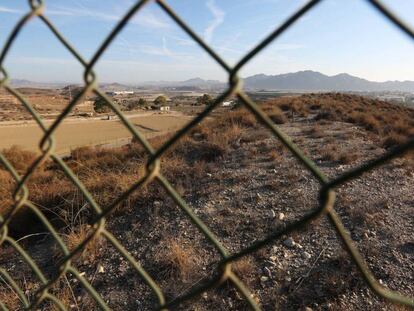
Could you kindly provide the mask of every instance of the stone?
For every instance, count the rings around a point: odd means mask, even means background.
[[[100,273],[104,273],[105,271],[103,265],[99,264],[98,267],[97,272]]]
[[[305,251],[304,253],[303,251],[302,257],[305,259],[310,259],[311,258],[311,254],[309,254],[309,253]]]
[[[283,213],[279,213],[278,219],[280,220],[284,220],[285,218],[285,214]]]
[[[263,282],[265,282],[269,280],[269,277],[265,276],[261,276],[260,280]]]
[[[283,244],[288,247],[291,248],[295,247],[296,244],[294,240],[292,240],[294,239],[290,237],[288,238],[287,239],[283,241]]]

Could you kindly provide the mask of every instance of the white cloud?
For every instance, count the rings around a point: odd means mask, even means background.
[[[152,55],[167,56],[173,56],[173,53],[168,49],[167,45],[167,41],[165,37],[163,37],[162,40],[162,47],[155,46],[149,45],[143,45],[139,46],[138,50],[141,52]]]
[[[282,51],[293,50],[302,49],[306,46],[300,44],[282,43],[275,43],[275,45],[270,48],[271,50],[278,51]]]
[[[214,32],[218,26],[219,26],[224,22],[225,12],[218,7],[217,6],[214,0],[208,0],[206,3],[207,8],[209,9],[213,16],[213,19],[209,24],[204,31],[204,38],[207,43],[211,42],[213,38]]]
[[[116,14],[112,13],[100,12],[95,10],[91,10],[85,7],[80,8],[64,7],[57,7],[50,10],[46,9],[46,15],[66,16],[77,17],[84,17],[91,18],[103,21],[108,21],[113,22],[120,21],[124,14]],[[171,27],[171,24],[170,24],[156,16],[150,12],[146,11],[142,11],[137,13],[133,18],[129,20],[129,23],[138,25],[149,28],[160,29],[167,29]]]
[[[169,34],[168,38],[174,40],[178,45],[185,46],[195,46],[197,45],[195,41],[193,40],[188,39],[176,36],[170,35]]]
[[[58,58],[38,57],[14,57],[10,59],[8,63],[13,64],[17,64],[22,65],[20,64],[29,65],[72,65],[79,64],[79,66],[81,66],[79,62],[75,59],[67,58]]]
[[[17,14],[21,14],[24,12],[22,11],[10,8],[0,6],[0,12],[5,13]]]

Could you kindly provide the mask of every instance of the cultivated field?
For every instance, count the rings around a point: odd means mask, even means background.
[[[101,144],[110,144],[115,145],[125,143],[126,139],[131,138],[131,135],[122,123],[118,119],[104,120],[105,116],[98,118],[90,118],[86,119],[76,118],[70,118],[64,121],[58,129],[56,133],[56,150],[58,154],[63,155],[69,154],[71,150],[81,146],[91,146]],[[33,122],[23,121],[19,122],[6,122],[0,123],[0,149],[9,148],[14,145],[20,146],[26,150],[35,151],[39,151],[39,143],[43,134],[38,125]],[[189,117],[178,113],[161,114],[150,112],[146,113],[142,113],[130,115],[128,117],[131,123],[135,125],[137,129],[147,137],[152,137],[170,132],[182,127],[185,123],[189,121]],[[50,126],[51,121],[45,123]]]

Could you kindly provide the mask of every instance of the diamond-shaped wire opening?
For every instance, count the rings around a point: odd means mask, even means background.
[[[396,291],[400,288],[404,288],[403,284],[397,284],[401,281],[399,276],[393,268],[397,264],[401,273],[409,273],[410,267],[409,250],[411,236],[406,229],[410,226],[407,216],[409,213],[411,197],[410,185],[412,178],[409,173],[409,169],[402,164],[403,158],[394,158],[392,162],[378,167],[358,178],[353,179],[352,183],[346,182],[338,190],[338,204],[335,208],[342,219],[345,227],[350,233],[352,239],[370,268],[373,274],[381,285],[385,286],[389,289]],[[413,292],[405,291],[404,295],[413,296]]]
[[[25,260],[25,256],[31,256],[32,254],[27,253],[18,241],[8,237],[1,245],[2,254],[0,258],[1,266],[18,285],[27,300],[31,300],[36,292],[43,284],[45,275],[40,271],[35,270],[39,267],[35,264],[33,265]],[[22,303],[22,298],[17,301],[13,300],[16,303]],[[13,288],[12,293],[16,294],[19,292],[14,289]],[[10,289],[8,286],[1,291],[3,295],[6,288]],[[18,305],[14,305],[10,308],[16,308]],[[18,261],[19,265],[15,265]]]
[[[289,17],[304,4],[300,1],[292,1],[288,3],[270,2],[265,6],[258,6],[253,2],[248,2],[228,3],[224,1],[207,1],[199,4],[197,11],[204,11],[198,21],[199,25],[191,25],[196,34],[201,38],[215,51],[219,54],[221,58],[233,66],[239,59],[253,48],[267,36],[269,32],[273,30],[275,25],[281,24],[285,19]],[[185,23],[196,14],[200,12],[194,12],[195,8],[191,7],[184,3],[175,3],[172,1],[164,1]],[[291,45],[290,43],[282,42],[280,48]],[[228,27],[234,24],[236,15],[237,17],[237,27]]]
[[[0,268],[0,277],[1,281],[0,286],[0,307],[7,308],[11,309],[17,307],[28,307],[29,303],[25,295],[24,286],[15,281],[6,270]]]

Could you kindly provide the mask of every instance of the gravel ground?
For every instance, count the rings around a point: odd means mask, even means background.
[[[179,191],[195,212],[219,238],[220,242],[233,254],[317,207],[320,186],[316,180],[297,160],[263,129],[246,131],[230,152],[219,161],[208,165],[205,177]],[[384,301],[369,290],[325,215],[302,230],[283,237],[244,259],[235,269],[265,310],[401,310]],[[395,160],[339,187],[337,194],[336,209],[374,274],[384,286],[414,297],[414,205],[413,194],[414,176],[413,171],[404,166],[402,160]],[[219,258],[218,252],[202,236],[166,194],[149,203],[133,206],[128,213],[111,215],[106,223],[109,229],[161,286],[169,300],[184,293],[194,284],[211,275]],[[324,134],[319,136],[311,132],[314,124],[310,119],[298,119],[281,127],[319,166],[330,179],[343,172],[385,152],[366,131],[351,124],[339,122],[324,122],[319,129]],[[114,310],[145,310],[154,308],[155,298],[126,260],[121,257],[109,243],[102,242],[97,258],[79,260],[77,266]],[[181,310],[242,310],[247,308],[237,291],[229,284],[225,283],[178,307]],[[178,241],[184,248],[188,272],[177,271],[166,261],[168,248],[172,240]],[[94,306],[89,304],[90,298],[71,280],[72,289],[77,301],[72,304],[72,310],[82,310],[82,304],[92,310]],[[338,161],[326,160],[323,153],[327,146],[335,145],[338,154],[353,154],[350,163],[342,164]],[[46,239],[31,247],[31,251],[45,269],[51,265],[44,260]],[[2,261],[11,270],[26,275],[27,269]],[[184,184],[189,177],[184,173],[174,180],[174,184]]]

